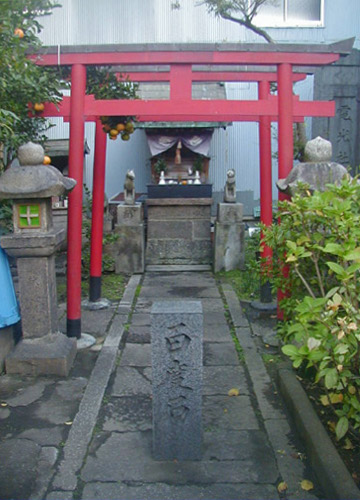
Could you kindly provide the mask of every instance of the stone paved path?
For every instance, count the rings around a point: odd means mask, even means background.
[[[206,500],[275,499],[308,499],[322,498],[317,485],[311,494],[300,489],[300,482],[303,478],[312,479],[300,454],[282,403],[266,371],[247,320],[232,289],[227,285],[219,290],[212,274],[206,273],[146,273],[130,322],[126,323],[131,304],[131,294],[125,297],[111,319],[102,314],[107,336],[83,395],[69,435],[62,444],[53,436],[51,448],[58,452],[44,474],[43,487],[27,497],[51,500],[73,499],[162,500]],[[153,300],[201,299],[204,312],[204,365],[203,410],[204,443],[202,460],[182,462],[174,461],[153,461],[151,453],[151,367],[150,344],[150,312]],[[280,497],[276,486],[282,481],[286,481],[289,489]],[[27,445],[39,439],[27,433]],[[229,389],[237,389],[239,395],[230,397]],[[56,425],[46,424],[54,434]],[[64,423],[65,414],[60,420]]]

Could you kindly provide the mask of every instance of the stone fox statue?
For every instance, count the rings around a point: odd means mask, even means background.
[[[124,186],[124,203],[128,205],[134,205],[135,203],[135,183],[134,185],[135,174],[133,170],[128,170],[126,174],[126,176]]]
[[[229,203],[236,203],[236,193],[235,174],[235,170],[230,168],[227,172],[227,178],[225,186],[224,195],[224,202]]]

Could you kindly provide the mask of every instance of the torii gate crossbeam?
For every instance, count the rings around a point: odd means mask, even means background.
[[[293,166],[293,120],[301,120],[306,116],[333,116],[335,112],[334,103],[322,102],[300,102],[293,95],[293,82],[297,77],[293,72],[293,66],[315,66],[333,63],[344,53],[350,52],[352,43],[346,41],[330,45],[297,45],[255,44],[251,45],[233,44],[199,45],[141,46],[124,46],[62,47],[60,56],[57,47],[45,49],[47,53],[35,56],[37,63],[45,66],[68,65],[72,66],[71,79],[71,101],[65,99],[58,113],[51,106],[46,107],[45,115],[70,117],[70,133],[69,175],[77,180],[78,186],[69,197],[67,327],[67,335],[80,338],[81,332],[81,232],[84,125],[85,120],[95,120],[99,115],[138,116],[141,121],[258,121],[260,125],[261,211],[261,219],[267,224],[271,223],[271,139],[269,122],[276,119],[279,123],[279,176],[284,178]],[[130,71],[131,76],[139,81],[170,81],[170,99],[158,101],[131,100],[127,101],[96,100],[91,96],[85,96],[86,65],[115,66],[122,64],[133,66],[135,71]],[[192,81],[241,81],[242,76],[247,81],[257,81],[259,85],[259,101],[196,100],[192,99]],[[232,70],[239,65],[247,65],[264,67],[273,66],[276,73],[264,71],[262,79],[259,71],[244,77],[244,72]],[[98,162],[104,163],[105,142],[99,139],[97,126],[97,147],[95,171],[99,169]],[[269,96],[268,81],[278,81],[278,97]],[[103,196],[94,196],[97,206],[93,206],[93,213],[103,210]],[[94,221],[98,228],[94,236],[100,245],[102,240],[102,223]],[[153,73],[147,67],[156,65],[164,67],[164,72]],[[212,65],[211,71],[195,70],[194,65]],[[93,266],[100,275],[91,278],[101,280],[101,265]],[[98,185],[103,192],[103,184],[97,180],[94,186],[94,194]],[[145,65],[147,69],[139,72],[134,68],[139,65]],[[97,174],[104,175],[104,166]],[[92,241],[91,249],[99,247]],[[229,71],[222,71],[225,64]],[[100,252],[94,252],[99,259]],[[221,70],[217,69],[216,65],[221,65]]]

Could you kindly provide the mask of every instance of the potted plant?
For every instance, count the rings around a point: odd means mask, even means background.
[[[199,171],[199,173],[201,173],[203,169],[203,156],[199,155],[198,155],[194,161],[193,166],[193,168],[194,172]]]
[[[153,175],[156,181],[157,183],[158,181],[161,173],[163,170],[165,174],[167,171],[167,164],[164,158],[160,157],[159,157],[155,163],[153,163]]]

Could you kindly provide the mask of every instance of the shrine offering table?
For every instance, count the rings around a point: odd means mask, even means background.
[[[148,217],[147,232],[146,265],[153,266],[165,265],[186,266],[210,266],[212,262],[211,221],[210,217],[211,211],[212,197],[199,198],[183,198],[150,198],[146,199]]]

